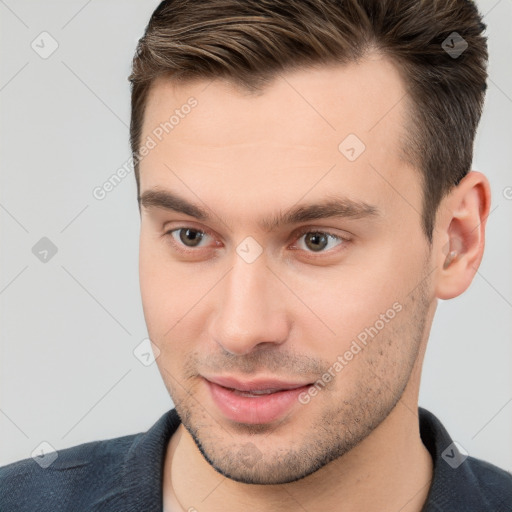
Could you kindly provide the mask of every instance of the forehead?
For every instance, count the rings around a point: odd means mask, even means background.
[[[358,131],[362,134],[372,129],[384,116],[390,124],[400,120],[407,103],[404,84],[395,63],[380,54],[368,54],[363,60],[346,64],[319,65],[278,74],[262,89],[253,93],[224,79],[204,80],[196,79],[180,83],[161,76],[154,81],[147,97],[143,128],[146,133],[163,120],[168,119],[168,114],[186,103],[190,96],[196,96],[201,108],[195,110],[194,117],[199,119],[201,111],[200,126],[194,126],[196,136],[207,136],[210,142],[223,145],[226,141],[226,129],[246,124],[249,114],[253,136],[272,136],[277,130],[281,138],[286,135],[291,136],[301,128],[301,133],[310,139],[317,132],[319,138],[337,131],[337,137],[347,130]],[[297,115],[301,115],[311,129],[306,132],[306,126],[295,126],[293,133],[283,133],[279,128],[296,119]],[[221,125],[219,121],[229,116],[230,126]],[[239,141],[247,142],[244,138],[247,133],[239,132]],[[211,132],[213,125],[218,130]],[[229,136],[234,140],[231,130]]]
[[[243,192],[246,200],[257,201],[263,190],[281,189],[281,199],[285,202],[297,202],[298,184],[313,186],[316,180],[323,182],[314,188],[317,192],[332,185],[346,184],[349,190],[355,183],[360,195],[358,199],[366,200],[364,189],[377,184],[382,190],[385,180],[393,182],[404,168],[401,151],[408,111],[408,98],[402,78],[393,63],[377,54],[357,63],[319,66],[278,75],[260,94],[251,94],[224,80],[196,80],[180,84],[161,77],[154,82],[147,99],[141,142],[152,139],[155,145],[140,163],[141,193],[157,186],[187,188],[206,192],[218,189],[222,185],[231,192]],[[334,167],[337,172],[328,173]]]

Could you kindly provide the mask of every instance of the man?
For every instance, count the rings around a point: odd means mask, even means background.
[[[455,298],[468,288],[481,262],[491,191],[486,176],[470,170],[473,141],[485,93],[487,51],[481,18],[471,1],[325,0],[212,0],[208,2],[162,1],[152,16],[133,62],[131,139],[141,217],[140,280],[144,312],[158,367],[175,406],[146,433],[87,444],[60,451],[54,463],[44,470],[31,459],[0,468],[0,507],[1,511],[92,510],[125,511],[294,511],[511,511],[512,475],[460,451],[435,415],[417,406],[421,368],[437,300]]]

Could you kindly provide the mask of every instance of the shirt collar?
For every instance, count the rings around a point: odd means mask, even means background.
[[[110,492],[103,496],[100,501],[95,503],[94,510],[101,511],[132,512],[163,512],[163,487],[162,482],[166,451],[169,440],[180,424],[180,419],[175,409],[171,409],[161,416],[159,420],[146,432],[135,435],[124,457],[117,480],[113,484]]]
[[[486,462],[473,458],[460,450],[437,417],[427,410],[419,407],[420,435],[423,443],[431,454],[433,461],[433,477],[428,495],[422,512],[445,512],[477,510],[497,510],[496,506],[498,489],[502,484],[498,483],[503,480],[504,471]],[[498,485],[495,489],[488,494],[489,490],[482,487],[482,478],[487,478],[490,485]],[[482,477],[485,472],[487,477]]]

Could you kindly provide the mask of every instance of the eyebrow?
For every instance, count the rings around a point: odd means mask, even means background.
[[[263,230],[269,232],[279,227],[309,221],[335,217],[356,219],[380,215],[378,208],[365,202],[355,201],[345,197],[339,197],[330,195],[321,203],[297,205],[284,212],[280,212],[258,222],[259,227]],[[208,221],[212,218],[208,210],[181,197],[167,190],[154,189],[146,191],[138,197],[139,207],[144,207],[145,209],[158,208],[188,215],[202,221]],[[215,214],[227,227],[228,224],[221,217]]]

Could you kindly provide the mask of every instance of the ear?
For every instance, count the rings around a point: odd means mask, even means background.
[[[471,170],[460,182],[441,202],[436,221],[434,263],[437,267],[435,293],[439,299],[451,299],[461,294],[469,287],[482,260],[485,242],[485,227],[490,208],[490,188],[488,180],[482,173]]]

